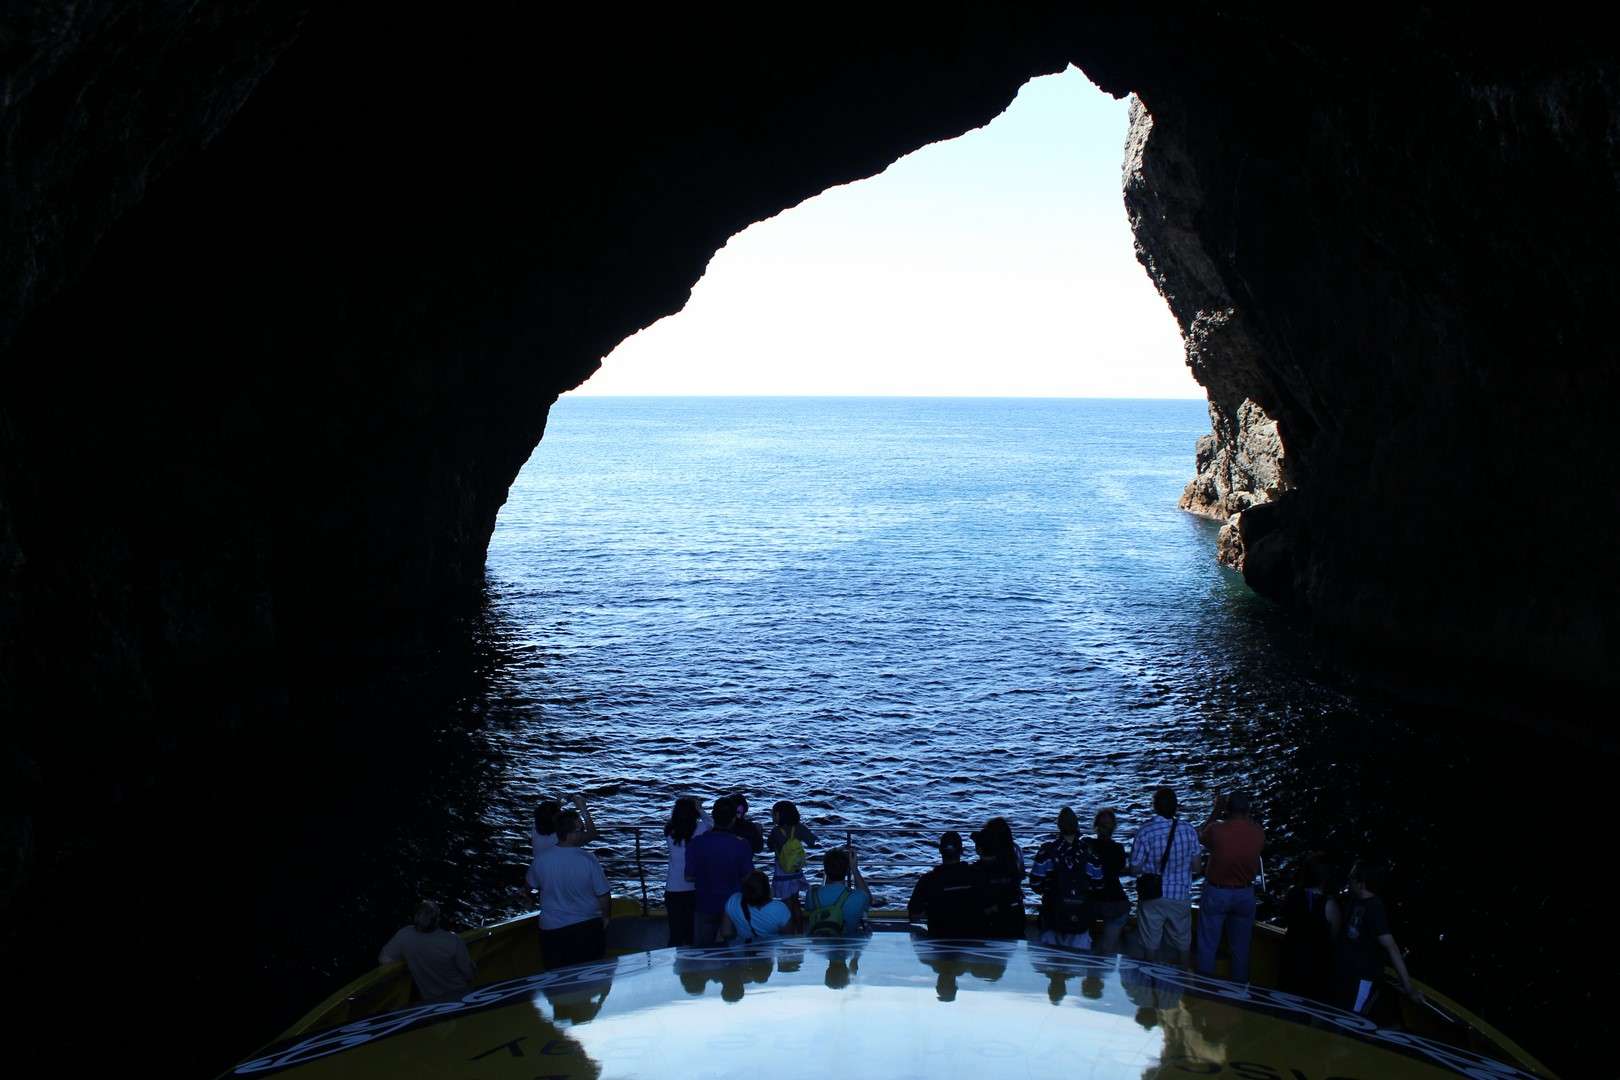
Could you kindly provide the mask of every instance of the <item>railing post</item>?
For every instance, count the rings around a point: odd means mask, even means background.
[[[646,917],[649,913],[646,877],[642,854],[641,827],[634,829],[636,861],[641,891],[641,906],[642,916]]]

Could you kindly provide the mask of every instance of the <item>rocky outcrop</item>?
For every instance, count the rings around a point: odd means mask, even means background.
[[[1226,523],[1218,537],[1217,558],[1236,569],[1243,569],[1243,546],[1236,519],[1243,510],[1281,495],[1287,486],[1283,449],[1276,423],[1250,395],[1265,392],[1265,360],[1259,345],[1247,328],[1215,261],[1203,248],[1197,225],[1207,206],[1195,163],[1171,136],[1153,140],[1154,119],[1138,98],[1132,97],[1124,169],[1125,203],[1135,238],[1138,258],[1182,325],[1187,364],[1209,395],[1212,432],[1198,441],[1195,454],[1196,470],[1179,503],[1185,509]]]
[[[1127,150],[1126,196],[1141,259],[1183,326],[1192,373],[1210,391],[1212,427],[1182,505],[1227,521],[1219,551],[1258,590],[1307,613],[1318,630],[1418,659],[1440,680],[1469,680],[1480,663],[1517,688],[1613,684],[1617,651],[1613,541],[1620,529],[1614,486],[1578,464],[1601,459],[1604,423],[1593,403],[1614,393],[1613,350],[1592,315],[1618,297],[1598,237],[1620,237],[1616,65],[1547,30],[1510,39],[1489,27],[1440,23],[1421,13],[1333,43],[1298,25],[1266,49],[1248,78],[1227,69],[1198,84],[1143,86]],[[1558,537],[1556,557],[1503,560],[1496,542],[1501,492],[1534,492],[1538,535]],[[1381,49],[1374,77],[1346,81],[1364,48]]]

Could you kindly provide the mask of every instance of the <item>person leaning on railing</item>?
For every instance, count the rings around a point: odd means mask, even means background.
[[[458,934],[440,927],[440,908],[433,900],[424,900],[419,905],[412,925],[402,928],[381,949],[378,959],[380,965],[403,960],[423,1001],[433,1003],[455,1000],[469,991],[476,976],[476,969],[465,943]]]

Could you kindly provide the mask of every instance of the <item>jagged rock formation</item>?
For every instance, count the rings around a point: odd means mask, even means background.
[[[1196,226],[1205,210],[1205,194],[1199,182],[1197,166],[1174,136],[1152,139],[1154,120],[1139,98],[1132,98],[1124,170],[1125,200],[1141,262],[1170,305],[1182,327],[1188,366],[1209,392],[1212,431],[1196,446],[1196,471],[1179,504],[1191,512],[1226,522],[1218,538],[1217,556],[1224,563],[1242,570],[1244,552],[1237,520],[1242,511],[1280,495],[1287,486],[1284,454],[1276,423],[1252,395],[1266,395],[1264,352],[1247,328],[1213,258],[1205,251]]]
[[[1503,680],[1612,687],[1620,670],[1620,502],[1606,464],[1617,376],[1609,325],[1620,306],[1620,68],[1601,42],[1547,19],[1533,26],[1415,9],[1351,21],[1294,5],[1061,5],[801,21],[785,33],[716,17],[599,14],[581,28],[521,5],[447,19],[381,18],[366,4],[103,2],[6,20],[0,33],[0,114],[6,197],[0,260],[0,698],[14,745],[5,755],[8,860],[80,850],[135,792],[182,789],[201,762],[241,760],[255,732],[325,746],[330,690],[364,665],[431,652],[445,618],[478,602],[485,545],[510,481],[542,435],[550,401],[585,378],[620,339],[680,308],[713,251],[743,226],[995,116],[1028,78],[1076,63],[1111,94],[1138,93],[1125,190],[1143,261],[1184,326],[1192,371],[1210,391],[1212,436],[1200,446],[1188,508],[1234,520],[1221,547],[1255,588],[1299,609],[1324,630]],[[1510,520],[1537,543],[1503,541]]]

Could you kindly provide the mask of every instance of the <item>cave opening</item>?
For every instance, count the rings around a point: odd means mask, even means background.
[[[1185,364],[1178,324],[1137,259],[1121,186],[1131,108],[1072,68],[1028,82],[1007,110],[983,127],[913,152],[874,177],[830,189],[736,234],[712,259],[684,309],[624,340],[587,382],[551,407],[545,437],[514,480],[491,537],[486,566],[489,627],[504,669],[490,712],[512,717],[506,791],[487,809],[492,829],[510,828],[534,799],[567,786],[605,801],[620,820],[654,821],[677,791],[715,789],[712,749],[729,744],[728,780],[799,801],[810,821],[846,822],[878,816],[897,768],[913,774],[909,820],[930,826],[950,819],[952,797],[976,814],[1013,813],[1046,740],[1079,743],[1050,753],[1108,756],[1118,764],[1068,791],[1023,792],[1029,803],[1129,801],[1154,766],[1126,744],[1146,726],[1225,716],[1246,680],[1270,681],[1278,714],[1291,694],[1329,696],[1294,662],[1256,660],[1268,635],[1294,632],[1213,558],[1215,524],[1178,510],[1208,406]],[[896,865],[920,866],[928,845],[918,832],[886,851]],[[794,776],[770,775],[789,759]]]

